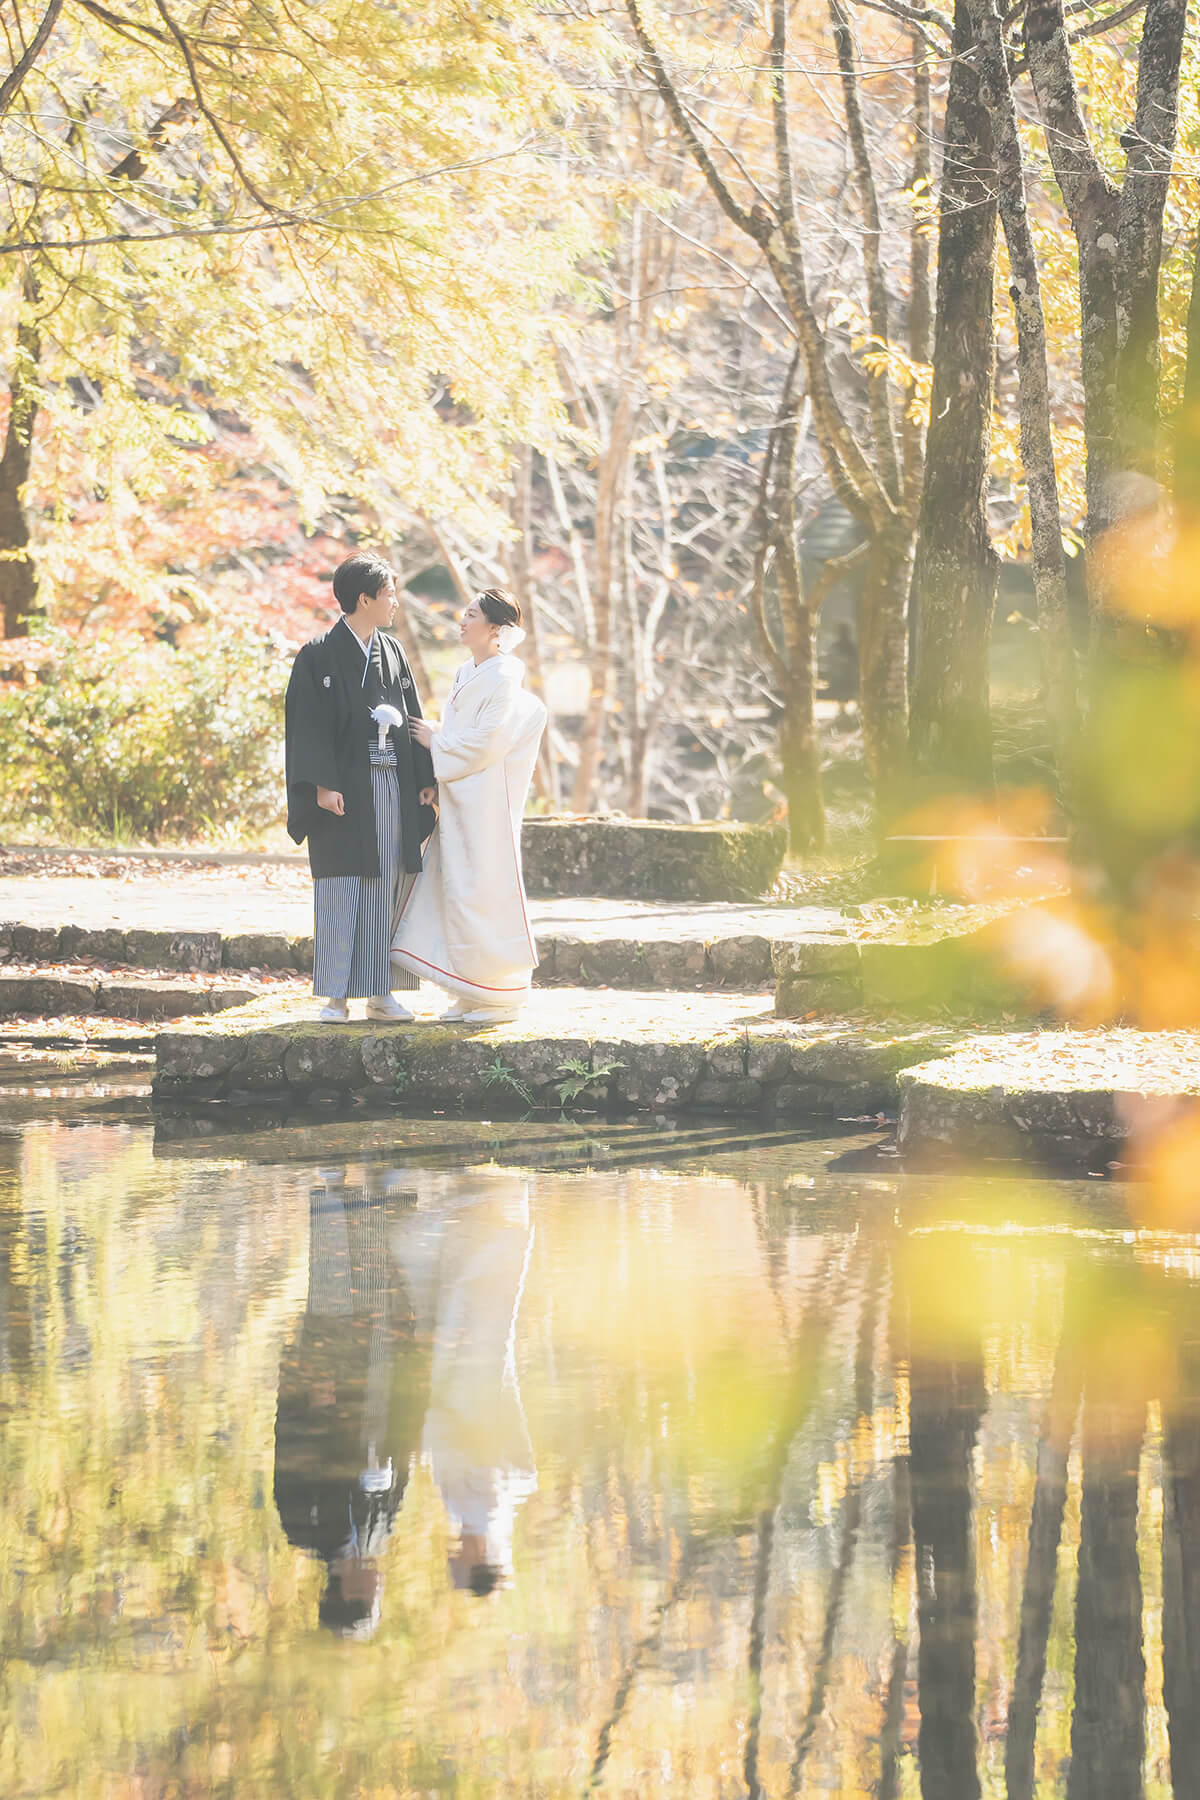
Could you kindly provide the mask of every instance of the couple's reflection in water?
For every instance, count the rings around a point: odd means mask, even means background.
[[[449,1529],[449,1576],[456,1587],[483,1597],[512,1578],[514,1529],[520,1506],[536,1486],[536,1470],[520,1398],[515,1359],[516,1326],[533,1240],[527,1190],[518,1179],[484,1184],[424,1178],[420,1195],[410,1173],[362,1166],[321,1169],[310,1197],[310,1242],[307,1304],[281,1356],[276,1422],[274,1495],[288,1541],[324,1562],[327,1579],[318,1610],[321,1625],[342,1636],[368,1638],[380,1622],[385,1554],[413,1471],[423,1461],[441,1497]]]

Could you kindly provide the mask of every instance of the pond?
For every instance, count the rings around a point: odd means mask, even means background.
[[[744,1136],[716,1124],[686,1130],[420,1122],[297,1124],[259,1132],[31,1101],[0,1116],[0,1790],[7,1796],[165,1797],[636,1796],[1185,1796],[1200,1784],[1200,1245],[1143,1223],[1133,1189],[1006,1172],[906,1173],[867,1137]]]

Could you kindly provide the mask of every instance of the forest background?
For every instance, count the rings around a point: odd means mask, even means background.
[[[0,824],[24,837],[271,841],[281,817],[278,730],[290,651],[333,617],[329,574],[358,545],[382,548],[402,575],[400,634],[434,705],[459,654],[452,615],[476,586],[505,581],[526,609],[529,676],[552,710],[536,804],[679,819],[786,817],[794,853],[854,855],[889,830],[996,818],[1025,833],[1102,821],[1115,868],[1194,836],[1200,821],[1200,693],[1193,637],[1197,584],[1189,418],[1200,394],[1198,31],[1182,0],[955,0],[952,10],[900,0],[715,0],[710,4],[361,5],[355,0],[0,0],[10,68],[1,81],[0,411]]]

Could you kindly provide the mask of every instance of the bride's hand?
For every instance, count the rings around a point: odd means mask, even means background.
[[[435,723],[428,719],[410,720],[410,732],[413,739],[424,748],[429,749],[435,729]]]

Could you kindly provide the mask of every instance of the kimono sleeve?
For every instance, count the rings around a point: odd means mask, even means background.
[[[438,780],[453,781],[478,772],[502,760],[512,747],[513,694],[506,686],[500,686],[474,719],[462,725],[444,723],[435,731],[432,742],[433,767]]]
[[[295,842],[302,842],[309,830],[316,810],[316,789],[322,787],[337,790],[341,787],[327,701],[320,691],[316,660],[309,645],[300,650],[293,665],[285,700],[285,765],[288,807],[288,832]]]

